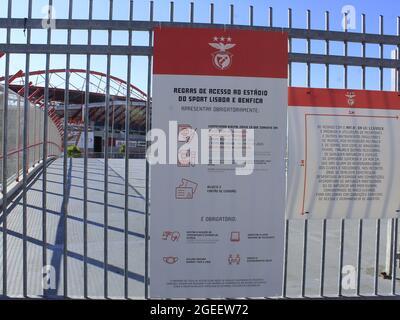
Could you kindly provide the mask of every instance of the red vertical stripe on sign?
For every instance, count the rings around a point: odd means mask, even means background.
[[[163,28],[155,28],[154,49],[154,74],[222,76],[262,77],[275,78],[287,78],[288,49],[287,45],[288,37],[286,32],[272,32],[248,30],[181,28]]]

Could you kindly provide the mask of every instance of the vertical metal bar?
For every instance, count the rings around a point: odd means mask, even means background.
[[[87,208],[88,194],[88,139],[89,119],[90,87],[90,75],[91,55],[87,53],[86,60],[86,69],[85,92],[85,98],[84,121],[84,161],[83,200],[84,198],[83,205],[83,257],[84,279],[83,283],[84,291],[84,297],[87,298],[88,296],[88,269],[87,265],[88,255],[88,248],[87,244],[88,238],[88,229],[87,220],[88,212]],[[93,13],[93,0],[89,0],[89,21],[91,21]],[[92,30],[88,28],[88,35],[87,44],[91,46],[92,38]]]
[[[232,3],[230,6],[230,24],[233,25],[234,23],[234,6]]]
[[[27,270],[27,198],[26,194],[27,190],[27,171],[26,169],[28,165],[27,160],[28,133],[29,113],[30,104],[28,99],[29,95],[29,78],[30,54],[26,52],[25,67],[24,92],[24,100],[23,121],[22,144],[23,148],[22,159],[22,175],[23,183],[22,187],[23,209],[22,219],[23,229],[23,274],[26,274]],[[28,19],[31,19],[32,15],[32,0],[29,0],[28,5]],[[29,27],[27,30],[27,44],[29,45],[31,41],[31,30]],[[26,287],[26,279],[23,279],[23,287]]]
[[[362,14],[361,19],[361,30],[365,35],[366,29],[366,15],[364,14]],[[366,67],[364,66],[362,66],[362,88],[365,89],[366,87]],[[362,42],[362,50],[361,54],[364,59],[366,56],[366,43],[364,42]]]
[[[308,232],[308,220],[307,218],[304,222],[303,246],[303,254],[302,271],[301,292],[301,296],[304,297],[305,295],[306,280],[307,264],[307,260]],[[307,87],[311,87],[310,76],[310,65],[311,64],[307,63]],[[307,28],[309,31],[311,23],[311,17],[310,10],[307,10]],[[307,49],[308,55],[310,52],[310,41],[311,40],[307,39]]]
[[[125,178],[124,193],[125,197],[124,210],[124,273],[124,296],[127,300],[129,294],[128,279],[128,249],[129,251],[128,242],[128,234],[129,222],[128,218],[129,200],[129,143],[130,121],[130,108],[131,104],[130,100],[131,74],[131,57],[129,54],[127,57],[127,90],[126,97],[125,120]],[[133,19],[133,0],[130,1],[129,20],[132,21]],[[128,32],[129,40],[129,46],[132,46],[132,31],[130,28]],[[171,18],[173,22],[173,9],[172,10]],[[173,2],[171,2],[171,7],[173,8]]]
[[[326,246],[326,238],[327,224],[327,220],[325,219],[323,219],[322,226],[322,238],[321,257],[321,265],[320,284],[320,296],[323,297],[324,295],[324,291],[325,271],[325,266]]]
[[[393,248],[393,265],[392,270],[393,268],[392,275],[392,295],[396,295],[397,268],[397,264],[398,252],[397,253],[398,247],[398,218],[394,218],[394,232],[393,243],[394,241]],[[400,17],[397,17],[397,35],[400,36]],[[397,71],[398,77],[398,90],[400,93],[400,81],[399,74],[400,70],[398,67]],[[400,43],[398,46],[397,58],[400,59]]]
[[[400,92],[400,68],[397,68],[397,72],[396,70],[397,76],[397,91]],[[397,35],[400,36],[400,16],[398,16],[397,19]],[[397,47],[397,59],[399,59],[400,61],[400,43]]]
[[[392,257],[393,247],[393,234],[394,220],[392,219],[388,219],[387,222],[387,237],[386,244],[387,242],[386,249],[386,256],[385,267],[385,271],[390,277],[392,274],[392,268],[393,264],[392,261],[393,255]]]
[[[283,277],[283,284],[282,295],[285,299],[287,296],[287,280],[288,272],[289,240],[289,232],[290,224],[289,219],[286,219],[285,224],[285,247]],[[290,87],[292,84],[292,64],[293,63],[289,62],[288,69],[288,73],[289,77],[288,81]],[[292,27],[292,10],[290,7],[288,10],[288,28],[291,29]],[[289,37],[288,41],[288,45],[289,53],[293,52],[292,51],[292,38]],[[270,13],[270,18],[272,14],[273,13]],[[272,21],[270,19],[270,25]]]
[[[194,2],[191,2],[190,5],[190,23],[193,23],[194,21]]]
[[[20,118],[21,101],[22,100],[18,99],[18,109],[17,120],[18,118],[17,126],[16,143],[16,147],[18,151],[17,154],[16,174],[16,181],[19,181],[19,175],[20,169],[19,165],[20,159],[20,151],[19,153],[20,145],[20,139],[21,141],[20,132],[21,128],[20,123],[21,116]],[[36,151],[36,148],[35,149]]]
[[[345,230],[345,219],[341,218],[340,231],[340,243],[339,264],[339,275],[338,292],[338,296],[342,296],[342,281],[343,277],[342,273],[344,256],[344,244],[345,238],[344,240]],[[347,90],[348,83],[347,82],[347,66],[344,66],[345,71],[344,74],[344,86]],[[347,41],[344,41],[344,55],[347,56]],[[345,32],[347,32],[347,13],[345,13]]]
[[[348,69],[347,65],[344,65],[344,88],[347,88],[348,86]],[[344,56],[347,57],[348,55],[348,43],[346,39],[344,42]],[[347,13],[348,12],[344,13],[345,17],[345,32],[349,31],[348,30],[348,26]]]
[[[253,13],[254,9],[253,11],[253,7],[254,6],[250,5],[249,10],[249,25],[252,26],[253,26],[254,22],[253,19],[254,21]]]
[[[170,22],[173,22],[174,20],[174,3],[172,0],[170,3]]]
[[[286,219],[285,224],[285,245],[284,260],[283,281],[282,295],[284,298],[287,297],[287,288],[288,258],[288,254],[289,234],[289,230],[290,224],[289,219]],[[292,10],[290,7],[288,10],[288,29],[292,28]],[[289,68],[288,73],[289,76],[288,83],[290,87],[292,84],[292,66],[290,61],[288,67]],[[292,41],[290,37],[288,40],[288,47],[290,53],[292,50]]]
[[[34,137],[33,144],[37,143],[36,142],[36,135],[38,128],[36,124],[36,108],[33,109],[34,117],[34,123],[33,121],[34,125],[34,135],[33,133]],[[33,161],[33,167],[36,163],[36,147],[33,147],[33,154],[34,152]]]
[[[106,86],[106,92],[105,115],[104,155],[104,297],[108,299],[108,168],[108,162],[109,150],[108,146],[109,142],[109,121],[110,99],[110,89],[111,55],[107,53],[107,63]],[[112,21],[113,11],[113,0],[109,0],[109,20]],[[112,41],[112,29],[108,29],[108,46],[111,47]]]
[[[324,284],[325,278],[326,246],[326,238],[327,224],[327,220],[323,218],[322,227],[322,233],[321,256],[321,262],[320,285],[320,296],[323,297],[324,295]],[[329,64],[325,64],[325,87],[329,89]],[[329,13],[327,10],[325,13],[325,31],[329,31],[330,26],[329,25]],[[325,43],[325,52],[328,57],[330,49],[329,46],[329,41],[328,39]]]
[[[326,88],[328,88],[330,87],[329,78],[329,73],[330,69],[329,68],[329,64],[326,64],[325,67],[325,84]],[[328,31],[330,30],[330,15],[329,11],[326,11],[325,14],[325,30]],[[330,44],[329,40],[326,40],[325,45],[325,51],[327,56],[331,55],[330,54]]]
[[[44,268],[47,264],[47,167],[48,145],[48,122],[49,100],[49,74],[50,54],[46,52],[45,73],[44,103],[43,126],[43,169],[42,180],[43,178],[42,187],[42,242],[42,265]],[[47,45],[50,45],[51,39],[51,27],[49,26],[47,30]],[[49,14],[50,14],[53,1],[49,0]],[[43,294],[46,295],[46,291],[43,287]],[[48,18],[51,19],[50,15]]]
[[[397,258],[398,251],[397,253],[398,243],[398,218],[394,218],[393,239],[393,255],[392,264],[393,262],[392,271],[392,295],[396,295],[397,267]]]
[[[6,296],[7,294],[7,272],[8,268],[7,263],[7,222],[7,187],[8,179],[7,175],[8,141],[8,100],[9,82],[8,84],[9,75],[10,53],[6,52],[5,71],[4,97],[3,116],[3,149],[2,176],[3,214],[3,249],[2,253],[3,263],[3,295]],[[8,19],[11,19],[12,5],[12,0],[8,0],[8,11],[7,15]],[[11,31],[9,27],[7,27],[7,32],[6,41],[9,46],[10,43],[10,33]]]
[[[282,293],[283,291],[282,295],[284,298],[287,297],[287,278],[288,256],[288,252],[289,232],[289,219],[286,219],[285,224],[285,243],[284,262],[283,286]]]
[[[339,264],[339,275],[338,292],[338,296],[342,296],[342,282],[343,276],[342,271],[343,267],[344,247],[344,243],[345,223],[345,219],[341,219],[340,232],[340,245]]]
[[[70,54],[66,53],[66,79],[65,84],[64,107],[64,134],[63,149],[64,153],[63,162],[63,179],[64,183],[63,188],[63,224],[64,228],[63,251],[63,291],[65,299],[68,295],[68,262],[67,258],[68,248],[68,208],[67,201],[66,197],[68,193],[68,185],[67,164],[68,166],[67,157],[67,151],[66,153],[67,146],[68,124],[69,91],[70,73]],[[73,0],[69,0],[69,14],[68,16],[69,20],[72,20],[73,5]],[[67,44],[70,45],[71,43],[71,29],[68,29],[67,34]]]
[[[146,161],[146,183],[145,196],[146,200],[145,205],[145,280],[145,299],[148,299],[149,295],[148,293],[149,277],[148,268],[149,270],[149,176],[150,170],[148,161]],[[150,131],[151,127],[150,113],[151,103],[151,98],[152,64],[152,56],[148,56],[148,65],[147,92],[146,115],[146,134]],[[154,9],[154,2],[151,0],[150,5],[149,21],[153,21]],[[149,33],[149,44],[151,47],[153,40],[153,34],[151,30]],[[146,150],[149,146],[148,140],[146,141]]]
[[[210,3],[210,24],[214,24],[214,3]]]
[[[384,20],[383,15],[380,15],[379,18],[379,32],[382,36],[384,32]],[[379,68],[380,72],[380,90],[383,91],[384,85],[384,80],[383,67],[381,67]],[[379,58],[382,59],[384,58],[384,46],[381,42],[379,45],[380,49],[380,51]]]
[[[307,87],[311,87],[311,65],[308,61],[307,63],[307,72],[306,70],[307,76]],[[307,30],[310,30],[311,28],[311,11],[309,10],[307,10]],[[307,54],[310,54],[311,52],[311,41],[307,36]]]
[[[378,295],[379,287],[378,281],[379,279],[379,264],[380,242],[380,236],[381,220],[378,218],[376,222],[376,236],[375,255],[374,290],[374,295]],[[381,15],[379,19],[379,32],[382,36],[383,34],[383,16]],[[383,59],[383,47],[384,46],[380,45],[380,59]],[[363,15],[363,33],[366,32],[365,25],[365,15]],[[383,89],[383,73],[381,73],[381,80],[380,87],[382,91]],[[364,68],[363,87],[364,90],[365,88],[365,66]],[[365,43],[363,43],[363,56],[364,58],[366,54],[365,49]]]
[[[273,27],[273,8],[271,7],[269,7],[269,27]]]
[[[356,295],[360,295],[361,282],[361,278],[362,256],[362,251],[363,229],[363,220],[361,219],[359,220],[358,229],[358,240],[357,261],[357,278]],[[362,33],[366,32],[365,26],[366,28],[366,23],[365,14],[363,14],[362,17]],[[363,58],[366,58],[365,57],[366,51],[365,53],[366,47],[365,42],[363,42],[362,45],[362,50]],[[365,91],[365,87],[366,83],[365,78],[363,78],[363,88]],[[347,48],[346,46],[346,50],[345,54],[347,57]],[[346,29],[347,31],[347,26]],[[347,45],[347,41],[346,44]]]
[[[307,256],[308,236],[307,238],[308,232],[308,221],[307,217],[304,221],[304,225],[303,244],[303,252],[302,271],[301,291],[301,297],[305,297],[306,280],[307,264]]]
[[[112,102],[111,111],[112,116],[111,123],[111,135],[112,147],[114,148],[115,141],[114,136],[115,132],[114,128],[115,122],[115,105],[114,101]],[[113,154],[114,152],[115,151],[110,152]]]
[[[288,83],[290,87],[292,84],[292,65],[291,61],[289,61],[288,66]],[[290,7],[288,10],[288,28],[291,29],[292,27],[292,10]],[[288,39],[288,50],[290,54],[292,51],[292,40],[290,36]]]
[[[376,238],[375,257],[375,264],[374,287],[374,295],[378,295],[379,285],[378,287],[379,271],[379,266],[380,238],[380,224],[381,220],[379,219],[377,219],[376,228]]]
[[[359,295],[360,295],[361,280],[361,276],[362,256],[362,250],[363,230],[363,219],[361,219],[359,220],[358,231],[358,241],[357,268],[357,279],[356,294]]]
[[[366,87],[366,67],[364,66],[362,66],[362,81],[361,85],[363,89],[364,88]],[[361,19],[362,19],[361,23],[362,33],[365,33],[365,22],[366,24],[365,14],[362,14]],[[362,42],[362,50],[361,54],[364,59],[366,55],[366,43],[364,42]]]

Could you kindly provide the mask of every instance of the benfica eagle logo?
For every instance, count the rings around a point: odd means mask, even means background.
[[[352,107],[354,106],[355,102],[355,100],[356,96],[354,92],[348,92],[345,96],[347,97],[347,101],[349,106]]]
[[[212,60],[213,64],[217,69],[221,70],[225,70],[229,68],[232,64],[233,54],[228,51],[228,50],[233,48],[236,44],[231,43],[232,39],[230,37],[224,38],[226,37],[214,37],[214,42],[208,44],[219,51],[212,53]]]

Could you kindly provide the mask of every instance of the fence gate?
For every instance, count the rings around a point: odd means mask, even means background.
[[[266,24],[254,25],[253,6],[249,7],[248,25],[235,25],[235,8],[231,4],[228,23],[218,23],[212,3],[209,8],[209,22],[195,22],[195,3],[188,8],[188,21],[174,21],[174,3],[170,2],[169,21],[154,21],[154,4],[150,1],[148,20],[135,20],[135,7],[133,1],[108,1],[108,18],[93,19],[95,1],[66,1],[66,19],[55,16],[52,0],[44,10],[46,17],[34,16],[39,11],[34,0],[28,0],[28,7],[17,8],[19,1],[1,0],[5,12],[0,19],[1,128],[0,132],[2,193],[0,223],[2,297],[58,297],[137,298],[148,297],[149,205],[149,165],[145,160],[145,133],[151,128],[151,106],[153,31],[154,27],[226,28],[288,32],[289,38],[289,85],[329,88],[340,82],[343,89],[353,89],[354,72],[358,72],[361,82],[359,89],[366,89],[370,67],[379,71],[373,75],[379,90],[388,90],[386,70],[393,72],[393,91],[400,91],[398,78],[400,65],[396,51],[400,48],[400,18],[397,18],[397,35],[384,35],[382,15],[379,20],[380,34],[366,32],[366,17],[362,14],[362,33],[348,32],[345,13],[345,31],[330,31],[329,11],[325,15],[325,28],[312,29],[310,10],[306,14],[306,27],[297,28],[292,25],[292,10],[288,9],[288,25],[278,27],[273,24],[273,8],[266,8]],[[397,219],[297,221],[286,220],[286,241],[283,297],[375,295],[396,295],[398,224]],[[355,286],[348,286],[346,280],[353,269],[357,271]],[[116,8],[128,13],[125,20],[113,19]],[[378,46],[378,56],[367,56],[368,45]],[[349,55],[349,46],[359,46],[361,55]],[[394,58],[384,58],[384,51],[393,48]],[[89,14],[83,19],[74,17],[82,15],[81,7]],[[318,42],[323,48],[317,54],[313,49]],[[343,48],[343,55],[332,54],[338,47]],[[340,80],[332,77],[340,73]]]

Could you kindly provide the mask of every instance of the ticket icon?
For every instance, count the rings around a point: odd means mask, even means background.
[[[180,183],[178,187],[176,187],[175,194],[176,199],[193,199],[193,195],[194,195],[197,189],[198,184],[192,181],[183,178]]]

